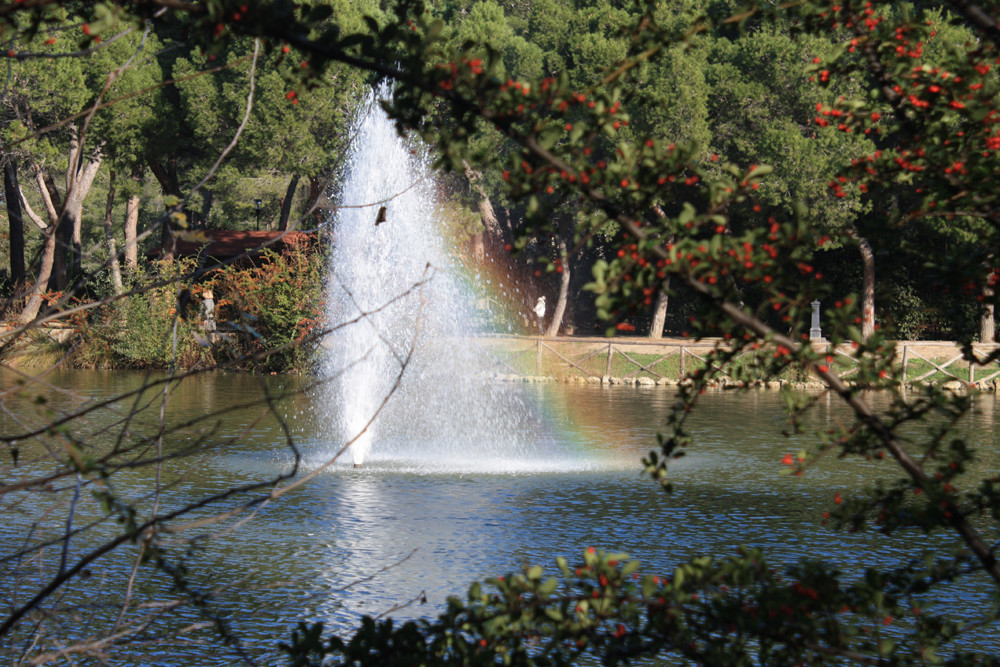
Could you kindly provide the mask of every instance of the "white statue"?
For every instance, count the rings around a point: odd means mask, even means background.
[[[538,323],[539,331],[543,331],[543,322],[546,310],[545,306],[546,296],[540,296],[533,310],[537,317]]]
[[[215,334],[217,328],[216,321],[216,305],[214,299],[214,294],[209,290],[205,290],[202,295],[203,330],[211,336]]]

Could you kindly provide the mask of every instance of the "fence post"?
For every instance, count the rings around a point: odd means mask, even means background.
[[[678,379],[683,379],[685,375],[685,350],[684,346],[680,346],[680,378]]]
[[[612,345],[609,341],[608,346],[606,366],[606,371],[605,376],[610,378],[611,371],[613,351]]]
[[[540,374],[541,372],[542,343],[541,339],[536,340],[536,373]]]
[[[968,363],[969,363],[969,382],[970,388],[975,382],[974,378],[975,374],[975,351],[973,347],[971,358]]]

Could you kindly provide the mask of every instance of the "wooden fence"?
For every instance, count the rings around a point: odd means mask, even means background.
[[[689,372],[708,363],[708,353],[717,347],[718,341],[687,342],[638,340],[625,338],[595,339],[502,336],[478,339],[489,351],[496,364],[497,373],[519,376],[538,375],[562,378],[614,378],[618,381],[627,382],[648,378],[656,382],[682,379]],[[1000,378],[1000,362],[995,361],[985,365],[967,362],[956,344],[948,342],[900,341],[897,345],[897,356],[893,371],[902,383],[955,382],[984,385]],[[848,345],[826,350],[836,358],[836,365],[842,378],[849,379],[859,368]],[[985,359],[987,355],[997,349],[997,345],[975,345],[976,359]],[[734,362],[756,353],[771,354],[765,350],[758,352],[746,350]],[[809,378],[785,378],[803,380]]]

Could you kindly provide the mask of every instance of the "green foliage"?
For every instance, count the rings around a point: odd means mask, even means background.
[[[322,641],[323,624],[300,625],[289,645],[281,645],[293,665],[349,664],[354,665],[418,664],[429,665],[568,665],[597,660],[606,665],[628,664],[650,656],[709,665],[826,664],[841,658],[890,665],[939,663],[940,640],[961,631],[961,627],[911,604],[899,578],[892,580],[870,569],[854,584],[843,584],[842,575],[821,562],[805,561],[778,573],[759,550],[740,548],[736,555],[715,559],[704,556],[679,565],[669,576],[642,574],[639,563],[624,555],[590,549],[575,567],[559,558],[557,576],[548,576],[540,566],[526,566],[521,573],[471,585],[466,600],[449,597],[447,610],[434,620],[410,622],[397,626],[391,619],[379,621],[366,618],[350,642],[335,637]],[[899,637],[898,626],[913,630],[913,640]]]
[[[712,146],[721,156],[740,164],[764,163],[776,165],[775,174],[762,183],[755,200],[770,213],[778,211],[788,217],[798,211],[818,227],[841,228],[852,223],[868,206],[857,198],[838,199],[830,196],[827,184],[842,163],[842,156],[864,154],[874,151],[870,138],[862,133],[820,133],[812,123],[817,104],[831,103],[841,89],[827,90],[810,85],[802,71],[814,57],[823,57],[835,51],[836,43],[823,35],[805,35],[794,38],[779,25],[740,34],[734,40],[718,39],[711,46],[705,76],[711,94]],[[850,84],[841,87],[849,91]]]
[[[90,311],[73,317],[73,321],[80,335],[80,346],[74,359],[76,365],[85,367],[149,369],[186,368],[213,361],[204,339],[201,325],[200,300],[195,297],[198,288],[188,283],[170,280],[175,271],[185,273],[193,267],[192,261],[178,266],[163,265],[156,274],[139,277],[130,287],[135,293],[127,299],[114,300]]]
[[[126,299],[110,299],[108,303],[72,318],[81,338],[73,360],[77,366],[105,368],[190,368],[209,363],[228,363],[237,368],[275,372],[307,371],[310,367],[315,349],[301,340],[320,323],[325,269],[325,252],[313,244],[291,244],[280,253],[263,249],[252,266],[229,266],[209,273],[207,278],[195,283],[184,280],[171,280],[171,276],[191,276],[196,263],[191,259],[161,266],[158,273],[138,278],[128,286],[133,293]],[[203,294],[212,289],[218,312],[216,318],[223,336],[212,340],[204,329]]]
[[[321,321],[326,257],[325,252],[314,244],[292,244],[280,253],[264,249],[253,267],[230,266],[213,279],[221,320],[231,323],[236,328],[235,339],[229,353],[237,357],[244,367],[269,371],[304,371],[310,368],[314,346],[299,344]]]

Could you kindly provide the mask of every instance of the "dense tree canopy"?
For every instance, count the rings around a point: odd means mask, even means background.
[[[292,55],[277,49],[253,63],[253,38],[231,40],[209,52],[183,38],[183,28],[171,22],[126,25],[117,11],[95,17],[90,6],[43,6],[34,26],[24,14],[8,15],[11,53],[4,97],[4,162],[21,171],[21,195],[29,208],[28,253],[36,255],[35,288],[33,301],[21,315],[25,322],[35,317],[42,293],[73,295],[101,293],[104,272],[112,265],[108,252],[124,253],[127,267],[135,268],[138,244],[148,250],[161,244],[160,221],[163,200],[181,199],[186,224],[243,229],[256,224],[254,199],[262,199],[264,223],[284,228],[306,212],[314,213],[301,224],[314,228],[321,219],[315,212],[349,138],[349,120],[365,74],[348,66],[325,71],[321,86],[308,85],[289,98],[288,71],[302,68]],[[343,3],[328,6],[344,29],[359,29],[362,13],[378,9]],[[213,167],[222,150],[238,136],[230,159]],[[69,174],[68,165],[76,160],[79,177]],[[136,231],[141,209],[147,230]],[[248,102],[247,87],[255,77],[254,92]],[[21,303],[14,299],[6,309],[11,312]],[[35,181],[47,183],[43,193]],[[191,189],[206,178],[199,191]]]

